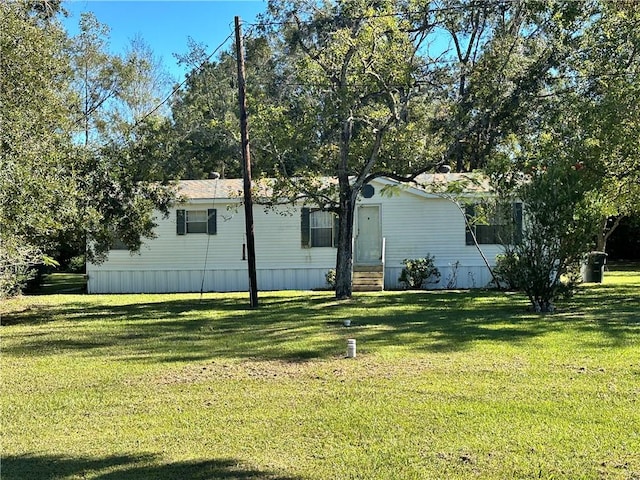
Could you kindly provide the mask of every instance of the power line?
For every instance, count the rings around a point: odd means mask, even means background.
[[[438,13],[454,11],[464,11],[474,7],[499,7],[519,3],[520,0],[481,0],[465,5],[430,8],[431,9],[400,12],[380,13],[351,18],[355,20],[365,20],[370,19],[400,17],[406,19]],[[164,105],[185,85],[189,78],[187,77],[170,92],[166,97],[147,113],[137,120],[133,126],[132,130],[157,111]],[[304,25],[311,25],[313,21],[288,21],[246,23],[251,29],[244,35],[251,36],[257,28],[268,26],[280,26],[289,24]],[[233,30],[198,66],[192,69],[190,73],[197,72],[203,69],[213,56],[221,50],[234,34]],[[618,72],[614,74],[603,73],[594,76],[582,75],[568,76],[575,79],[584,78],[596,78],[603,77],[620,78],[633,74],[629,72]],[[441,64],[454,64],[459,63],[454,59],[433,59],[428,65]],[[328,85],[316,85],[292,83],[286,83],[286,86],[314,86],[325,89]],[[557,76],[556,79],[566,78],[563,76]]]
[[[185,76],[187,77],[178,85],[157,105],[152,109],[135,122],[135,123],[131,129],[135,129],[138,125],[168,102],[171,97],[177,93],[186,83],[189,79],[189,76]],[[233,37],[234,33],[232,32],[211,52],[197,67],[192,70],[189,74],[202,70],[209,61],[227,42],[227,41]]]

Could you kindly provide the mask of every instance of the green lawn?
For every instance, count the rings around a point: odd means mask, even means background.
[[[54,273],[56,274],[46,275],[42,283],[36,291],[36,294],[47,295],[61,293],[82,293],[86,292],[86,276],[81,274],[63,273]]]
[[[2,303],[1,405],[2,409],[2,479],[243,479],[509,479],[513,478],[640,479],[640,272],[621,270],[606,273],[604,284],[582,286],[576,297],[559,305],[560,312],[546,316],[527,312],[527,301],[519,295],[496,292],[388,292],[356,295],[352,301],[339,303],[326,292],[261,292],[259,310],[248,309],[248,294],[162,295],[39,295]],[[358,358],[345,358],[347,338],[357,339]],[[353,319],[351,328],[341,326],[345,318]]]

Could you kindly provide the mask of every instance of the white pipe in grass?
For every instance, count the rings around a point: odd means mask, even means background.
[[[347,357],[350,358],[355,358],[356,356],[356,340],[354,339],[348,339],[347,342]]]

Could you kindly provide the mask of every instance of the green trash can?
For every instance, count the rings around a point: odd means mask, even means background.
[[[604,252],[593,251],[586,254],[581,269],[583,283],[602,283],[607,254]]]

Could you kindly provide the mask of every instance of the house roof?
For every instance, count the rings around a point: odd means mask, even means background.
[[[471,172],[469,173],[436,173],[422,174],[416,177],[417,187],[423,190],[430,191],[435,186],[446,188],[450,184],[458,183],[462,192],[467,193],[486,193],[492,190],[489,179],[485,174]]]
[[[181,180],[178,184],[178,191],[179,195],[191,199],[235,198],[239,198],[243,196],[243,179],[207,179],[205,180]]]
[[[421,194],[429,194],[435,191],[443,191],[449,185],[459,181],[462,192],[473,194],[490,192],[489,180],[485,175],[474,173],[437,173],[435,174],[423,174],[417,177],[413,183],[401,184],[394,180],[383,177],[378,178],[373,181],[388,185],[406,185],[408,189]],[[243,199],[243,179],[206,179],[204,180],[183,180],[178,183],[178,194],[188,199]],[[253,188],[259,188],[258,194],[265,197],[269,196],[271,192],[268,185],[254,181]]]

